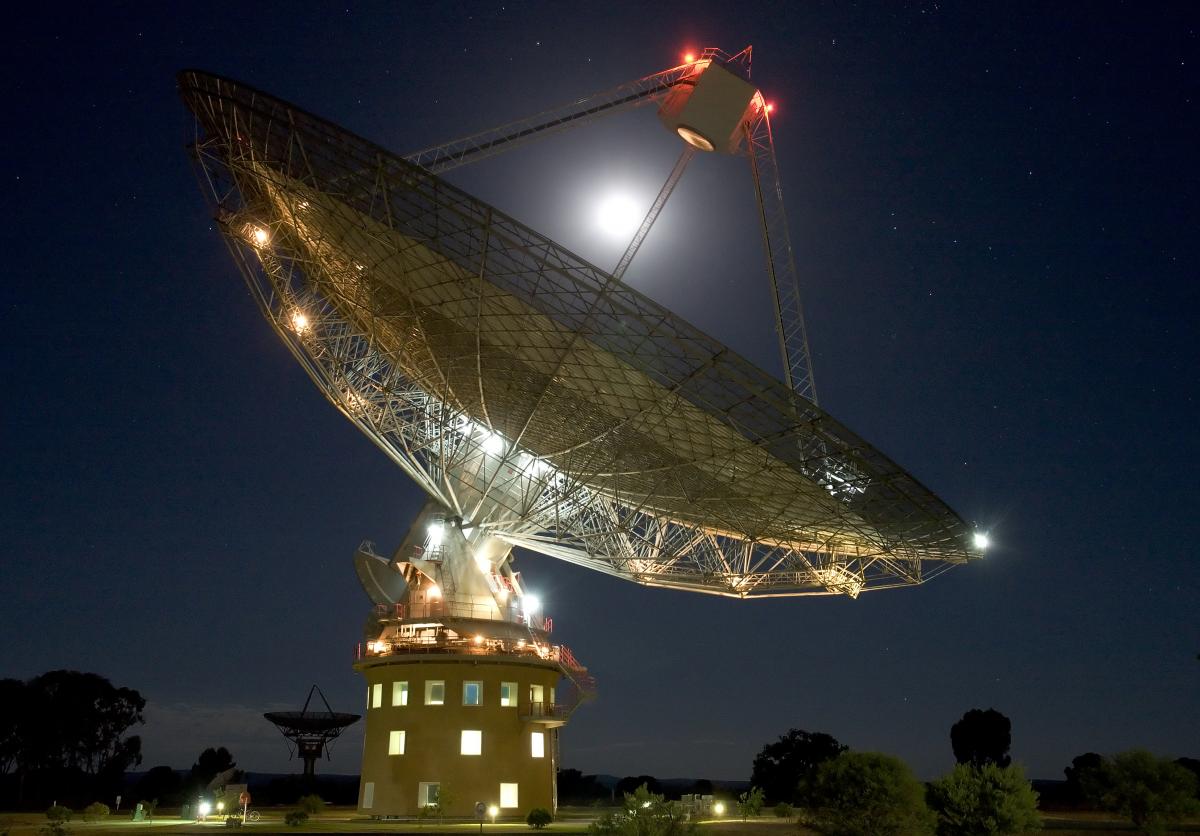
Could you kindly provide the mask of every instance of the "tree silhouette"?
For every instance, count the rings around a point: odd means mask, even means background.
[[[766,744],[754,760],[750,785],[762,788],[767,798],[773,802],[799,802],[820,765],[848,749],[830,735],[822,733],[814,733],[792,728],[775,742]]]
[[[979,767],[989,764],[1005,767],[1011,763],[1009,752],[1011,745],[1011,722],[1006,716],[990,708],[986,710],[972,709],[951,727],[951,742],[956,761],[961,764],[968,764]]]
[[[188,784],[190,792],[202,791],[220,773],[235,767],[236,763],[232,755],[225,746],[215,748],[209,747],[201,752],[196,762],[191,768]]]
[[[1098,807],[1109,788],[1106,758],[1098,753],[1088,752],[1075,757],[1070,766],[1064,768],[1067,792],[1073,802]]]

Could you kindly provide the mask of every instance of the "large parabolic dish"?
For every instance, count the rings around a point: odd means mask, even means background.
[[[644,584],[740,597],[825,594],[914,585],[981,555],[970,529],[949,507],[891,460],[783,383],[610,274],[427,170],[313,115],[240,83],[196,70],[179,74],[181,94],[199,121],[194,150],[220,226],[265,316],[331,402],[465,527],[481,526],[497,539]]]

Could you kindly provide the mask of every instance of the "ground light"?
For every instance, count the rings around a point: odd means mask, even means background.
[[[487,812],[493,823],[494,824],[497,816],[499,812],[499,808],[494,804],[487,807]]]
[[[715,802],[712,807],[712,811],[715,816],[722,816],[725,811],[725,806],[723,802]]]
[[[212,809],[211,805],[208,801],[200,800],[197,810],[201,819],[206,819],[207,815],[209,815]]]

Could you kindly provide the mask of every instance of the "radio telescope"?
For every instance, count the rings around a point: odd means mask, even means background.
[[[315,762],[323,755],[328,756],[329,744],[340,736],[344,729],[357,721],[361,715],[333,711],[320,688],[314,684],[311,688],[301,711],[267,712],[263,717],[276,726],[284,737],[295,746],[296,753],[304,763],[303,774],[306,779],[312,779],[315,774]],[[309,707],[314,693],[319,696],[325,707],[324,711],[314,710],[310,712]]]
[[[510,565],[516,546],[645,585],[743,598],[860,593],[915,585],[980,556],[986,541],[928,489],[818,406],[765,98],[750,82],[750,48],[734,55],[710,48],[674,67],[545,112],[406,156],[397,155],[285,102],[228,79],[189,69],[178,76],[182,96],[198,120],[194,152],[220,228],[265,317],[328,399],[426,492],[429,501],[391,561],[364,542],[355,556],[356,570],[375,606],[356,665],[368,678],[369,708],[407,709],[413,661],[443,666],[424,671],[424,706],[447,706],[448,660],[503,663],[496,679],[463,680],[463,707],[495,685],[503,706],[514,665],[543,665],[571,685],[572,700],[533,699],[555,686],[551,678],[512,698],[525,728],[556,729],[595,685],[567,649],[548,640],[551,626]],[[621,259],[611,271],[594,264],[440,178],[441,173],[611,114],[649,105],[682,143],[681,155]],[[773,302],[784,378],[782,382],[621,281],[695,153],[723,154],[748,159],[766,251],[766,285]],[[415,731],[375,724],[369,711],[360,809],[379,816],[439,803],[440,781],[412,778],[413,787],[375,793],[395,757],[407,758]],[[500,808],[551,806],[518,790],[512,781],[500,784]],[[466,729],[461,754],[479,753],[477,737],[493,731]]]

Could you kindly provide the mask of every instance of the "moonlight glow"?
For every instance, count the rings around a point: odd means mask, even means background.
[[[629,239],[636,231],[644,214],[628,195],[620,194],[610,194],[603,198],[596,208],[596,224],[605,235],[616,238]]]

